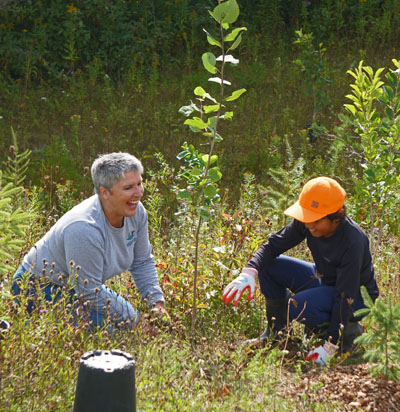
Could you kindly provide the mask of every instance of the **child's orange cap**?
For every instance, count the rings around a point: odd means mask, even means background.
[[[301,192],[298,200],[291,206],[284,211],[285,214],[304,223],[311,223],[339,210],[343,207],[346,194],[345,190],[342,187],[337,181],[331,178],[322,176],[309,180],[306,184],[305,184]]]

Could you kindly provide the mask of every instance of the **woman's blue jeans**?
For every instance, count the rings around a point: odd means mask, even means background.
[[[289,316],[290,320],[296,320],[304,324],[310,328],[316,328],[329,322],[336,292],[335,286],[327,286],[322,284],[321,279],[316,276],[315,265],[298,259],[282,255],[280,255],[271,262],[267,267],[262,269],[258,274],[261,291],[266,298],[277,299],[284,298],[290,293],[292,293],[289,308]],[[364,305],[360,295],[353,304],[353,310],[363,309]]]
[[[17,297],[21,295],[21,286],[24,276],[29,276],[28,282],[29,283],[25,293],[26,296],[31,298],[28,302],[26,309],[29,315],[35,310],[35,298],[38,294],[36,287],[37,283],[34,275],[27,272],[25,268],[21,265],[15,272],[11,288],[13,296],[16,296],[15,301],[19,302]],[[38,284],[40,288],[40,293],[44,295],[45,300],[54,304],[63,296],[63,292],[65,292],[65,287],[47,282]],[[94,310],[87,311],[83,311],[79,311],[93,326],[98,326],[103,325],[104,315]],[[77,308],[79,307],[79,298],[77,297],[74,289],[70,289],[68,292],[68,303]]]

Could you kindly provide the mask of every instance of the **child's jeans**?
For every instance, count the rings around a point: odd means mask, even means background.
[[[314,264],[290,257],[281,255],[276,258],[264,269],[260,271],[258,275],[261,291],[266,298],[277,299],[284,298],[291,292],[292,294],[289,309],[289,314],[290,320],[296,320],[304,324],[310,328],[316,328],[329,322],[336,292],[335,286],[327,286],[323,284],[316,274]],[[352,305],[354,311],[364,307],[363,301],[360,295]]]

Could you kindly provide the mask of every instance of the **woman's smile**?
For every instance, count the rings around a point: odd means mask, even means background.
[[[121,227],[123,223],[123,218],[134,216],[136,213],[139,202],[143,195],[144,189],[142,183],[142,178],[139,172],[131,171],[125,173],[124,177],[114,184],[110,191],[102,187],[101,186],[100,197],[104,213],[112,226]]]

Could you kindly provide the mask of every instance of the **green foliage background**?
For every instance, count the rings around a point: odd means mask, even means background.
[[[55,176],[55,165],[59,166],[63,178],[74,181],[77,193],[91,190],[89,178],[84,180],[82,171],[99,152],[129,149],[148,159],[147,165],[154,167],[153,153],[163,152],[169,164],[176,166],[175,153],[188,137],[177,112],[182,103],[190,99],[193,85],[207,81],[198,56],[207,47],[203,27],[212,33],[216,29],[207,13],[216,3],[212,1],[109,0],[67,1],[63,0],[10,0],[0,6],[0,158],[4,158],[12,141],[11,126],[15,130],[22,148],[33,149],[33,164],[28,177],[37,185],[47,176]],[[285,139],[289,138],[295,157],[313,158],[313,168],[324,173],[323,159],[325,150],[333,150],[329,136],[338,124],[349,82],[346,71],[355,67],[362,58],[371,66],[388,67],[400,38],[400,0],[336,1],[323,0],[316,2],[271,0],[266,1],[240,1],[240,24],[247,27],[246,40],[239,48],[240,67],[229,75],[238,86],[250,90],[235,106],[235,123],[224,126],[225,141],[221,144],[220,165],[224,178],[222,185],[228,188],[234,199],[238,197],[237,185],[233,184],[235,179],[242,179],[244,171],[253,173],[262,184],[269,180],[267,169],[277,167],[287,160]],[[319,86],[325,97],[316,119],[327,129],[312,150],[307,143],[308,128],[315,117],[315,107],[307,78],[319,82],[329,70],[330,83]],[[322,72],[295,43],[295,30],[313,34],[314,43],[308,53],[323,43],[325,50]],[[296,61],[303,61],[307,70],[300,79]],[[351,162],[349,156],[344,163],[347,168]]]
[[[16,0],[7,2],[0,8],[0,64],[5,73],[12,78],[23,78],[27,81],[45,78],[54,78],[63,73],[69,74],[77,70],[86,70],[87,65],[98,61],[101,68],[111,76],[118,78],[129,70],[132,65],[149,68],[153,66],[178,65],[182,68],[190,62],[205,45],[202,29],[212,25],[206,12],[214,6],[212,0],[70,0],[35,0],[25,1]],[[278,45],[292,37],[294,29],[299,28],[314,33],[319,40],[328,43],[335,41],[337,47],[346,47],[356,41],[356,47],[376,46],[375,38],[379,38],[383,44],[399,41],[400,7],[398,0],[347,0],[298,1],[294,0],[240,1],[242,23],[251,29],[251,47],[258,47],[265,52],[272,50]]]

